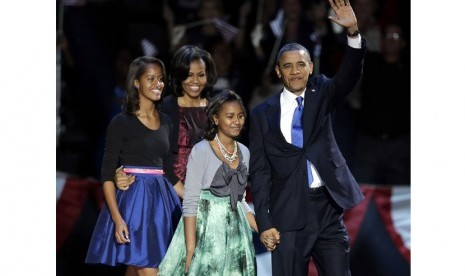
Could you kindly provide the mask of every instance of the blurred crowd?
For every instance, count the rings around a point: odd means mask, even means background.
[[[217,0],[178,0],[168,1],[146,0],[69,0],[57,3],[57,170],[78,176],[99,178],[105,132],[110,119],[121,110],[121,101],[125,91],[125,80],[129,64],[135,57],[143,55],[156,56],[164,61],[168,72],[172,53],[184,44],[194,44],[210,52],[215,62],[218,74],[215,90],[229,88],[238,93],[249,109],[280,91],[281,85],[274,72],[274,66],[277,50],[286,43],[297,42],[309,49],[314,66],[314,74],[334,75],[341,60],[346,41],[346,33],[328,20],[329,6],[327,0],[239,0],[235,1]],[[359,30],[367,42],[368,52],[365,59],[364,73],[355,90],[337,110],[335,123],[335,132],[340,148],[359,183],[398,185],[410,185],[410,1],[390,0],[352,0],[351,4],[357,16]],[[247,146],[248,138],[246,133],[241,139]]]

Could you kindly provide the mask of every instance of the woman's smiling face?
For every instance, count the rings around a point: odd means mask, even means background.
[[[195,99],[200,97],[201,93],[205,87],[207,83],[207,75],[205,62],[201,59],[193,60],[190,65],[188,76],[185,80],[182,81],[182,86],[183,94],[191,98]]]

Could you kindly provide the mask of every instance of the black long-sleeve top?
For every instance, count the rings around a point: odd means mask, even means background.
[[[116,169],[122,165],[126,165],[148,167],[162,167],[168,180],[174,185],[178,180],[175,176],[173,170],[173,160],[170,148],[170,144],[173,126],[171,120],[166,114],[160,113],[160,127],[156,130],[152,130],[146,127],[135,115],[122,113],[116,115],[110,123],[107,129],[105,147],[102,165],[101,176],[101,181],[113,181]]]

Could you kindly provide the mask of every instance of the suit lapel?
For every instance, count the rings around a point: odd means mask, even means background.
[[[270,127],[274,132],[276,129],[280,129],[280,97],[281,93],[278,93],[278,94],[272,97],[269,102],[269,106],[266,110],[266,116]]]
[[[318,123],[317,121],[319,113],[320,108],[318,101],[318,94],[316,82],[317,78],[315,77],[310,79],[309,84],[306,90],[305,95],[305,100],[303,120],[304,144],[305,145],[310,142],[314,139],[317,132],[316,130]],[[279,139],[288,144],[283,135],[280,128],[280,118],[281,114],[280,101],[281,92],[271,98],[268,103],[268,107],[266,110],[266,116],[271,131],[277,135]]]
[[[315,125],[317,121],[318,113],[319,110],[317,92],[318,94],[316,83],[316,78],[312,78],[310,81],[310,85],[307,88],[305,92],[305,100],[304,111],[303,122],[304,146],[314,138],[316,133],[315,129]]]
[[[280,118],[281,114],[280,101],[280,97],[282,90],[281,91],[281,92],[271,98],[269,102],[268,101],[269,106],[266,110],[266,115],[268,122],[268,124],[272,133],[276,133],[277,136],[285,142],[287,142],[286,141],[281,131],[280,126]]]

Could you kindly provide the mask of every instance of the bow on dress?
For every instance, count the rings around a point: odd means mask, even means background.
[[[237,210],[237,202],[241,200],[245,190],[247,182],[247,178],[248,174],[246,167],[241,161],[236,169],[232,169],[225,163],[222,164],[222,174],[224,181],[218,181],[221,183],[216,183],[210,187],[210,190],[214,195],[222,197],[230,195],[230,201],[232,210]]]

